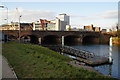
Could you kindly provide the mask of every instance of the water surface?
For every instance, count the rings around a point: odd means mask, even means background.
[[[94,67],[96,69],[101,73],[105,75],[110,75],[115,78],[119,78],[120,80],[120,46],[112,46],[112,54],[113,64],[112,65],[108,64],[103,65]],[[108,57],[109,55],[110,50],[110,46],[108,45],[94,45],[88,44],[90,45],[69,45],[75,48],[80,49],[86,50],[92,52],[96,55]]]

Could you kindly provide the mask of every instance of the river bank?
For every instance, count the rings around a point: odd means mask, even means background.
[[[65,56],[59,54],[47,48],[35,45],[27,44],[21,44],[13,42],[11,42],[3,44],[3,54],[7,59],[13,68],[18,78],[91,78],[91,80],[95,78],[102,78],[104,80],[108,79],[112,79],[111,77],[107,77],[96,73],[92,71],[89,71],[85,69],[76,67],[71,65],[72,64],[68,64],[68,62],[73,61],[72,59]]]
[[[113,45],[120,45],[120,37],[113,37],[112,42],[113,40]]]

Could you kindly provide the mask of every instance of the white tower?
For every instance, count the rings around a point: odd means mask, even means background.
[[[66,25],[69,25],[69,16],[65,14],[59,14],[57,18],[59,20],[61,20],[57,22],[59,23],[56,22],[57,25],[55,26],[58,27],[60,31],[62,31],[66,30]]]
[[[59,19],[62,21],[66,22],[67,25],[69,25],[69,16],[63,13],[64,14],[59,14],[58,16],[58,20]]]

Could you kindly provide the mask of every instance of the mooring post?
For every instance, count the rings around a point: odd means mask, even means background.
[[[110,37],[109,46],[109,62],[112,63],[112,37]]]
[[[62,50],[61,54],[63,54],[63,50],[64,44],[64,36],[62,36],[62,48],[61,52]]]

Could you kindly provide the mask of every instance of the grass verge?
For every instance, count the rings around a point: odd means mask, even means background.
[[[9,42],[4,44],[3,45],[3,49],[2,47],[3,54],[8,60],[10,64],[13,68],[15,72],[19,79],[20,78],[80,78],[94,80],[95,78],[104,80],[108,79],[112,79],[112,78],[104,76],[102,76],[94,72],[88,71],[82,68],[78,68],[71,65],[67,64],[67,62],[73,60],[69,58],[59,54],[53,51],[48,49],[48,48],[43,47],[29,44],[22,44],[14,42]]]

